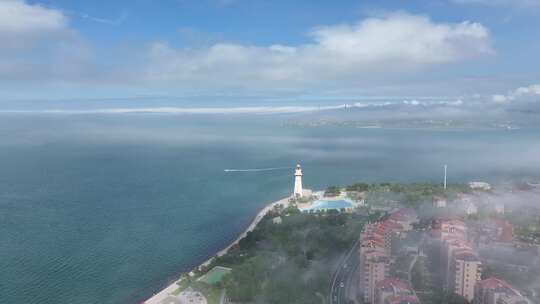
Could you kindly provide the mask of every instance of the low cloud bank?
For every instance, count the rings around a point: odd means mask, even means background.
[[[328,105],[314,106],[310,105],[302,106],[289,105],[281,106],[269,106],[219,107],[171,107],[167,106],[161,107],[137,107],[82,109],[57,109],[23,110],[0,110],[0,113],[23,114],[138,114],[136,113],[147,114],[279,114],[294,113],[321,112],[334,110],[347,109],[391,108],[397,106],[404,106],[413,108],[422,107],[449,107],[460,106],[464,103],[460,100],[434,101],[412,99],[412,100],[377,102],[358,102],[333,105]]]
[[[501,103],[501,104],[513,102],[526,101],[536,101],[540,100],[540,84],[534,84],[527,86],[518,88],[505,94],[506,95],[501,94],[497,94],[492,96],[492,101],[496,103]]]

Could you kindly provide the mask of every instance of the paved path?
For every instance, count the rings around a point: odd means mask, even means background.
[[[328,304],[341,304],[346,303],[347,297],[347,290],[350,290],[350,285],[353,277],[359,264],[359,256],[358,251],[360,243],[360,238],[354,244],[350,251],[347,253],[339,264],[332,278],[332,283],[330,288],[329,299]]]
[[[225,300],[227,299],[225,299],[226,293],[224,288],[221,293],[220,300],[220,304],[225,304]]]
[[[417,261],[419,255],[415,254],[413,259],[410,264],[408,270],[408,281],[412,283],[412,271]]]

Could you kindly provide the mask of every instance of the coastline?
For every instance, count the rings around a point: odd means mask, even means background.
[[[234,241],[201,264],[195,267],[194,269],[200,269],[209,265],[216,257],[220,257],[224,255],[234,246],[238,244],[240,240],[244,238],[249,232],[253,231],[268,212],[272,210],[275,206],[282,205],[286,208],[289,204],[289,197],[287,197],[269,204],[262,208],[257,214],[250,224]],[[180,277],[171,284],[167,286],[159,292],[155,294],[151,297],[140,303],[149,304],[158,304],[168,296],[172,293],[178,289],[178,283],[183,279]],[[194,272],[192,270],[190,273]]]

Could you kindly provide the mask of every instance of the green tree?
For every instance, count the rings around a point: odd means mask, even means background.
[[[356,191],[361,192],[368,191],[370,186],[369,184],[365,183],[356,183],[346,187],[346,190],[349,191]]]
[[[336,186],[330,186],[326,189],[325,194],[325,196],[339,196],[341,194],[341,190],[340,187]]]
[[[223,285],[226,289],[230,299],[236,302],[249,302],[255,299],[256,296],[261,293],[261,284],[264,280],[266,275],[265,269],[267,269],[263,259],[259,257],[256,257],[236,267],[228,274],[224,278]]]

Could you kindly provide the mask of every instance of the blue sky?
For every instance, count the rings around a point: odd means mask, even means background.
[[[75,100],[142,97],[217,100],[229,99],[272,100],[309,99],[356,100],[386,97],[423,97],[503,103],[536,97],[536,84],[540,83],[540,0],[348,1],[176,0],[87,1],[73,0],[0,0],[0,69],[0,102],[24,100]]]

